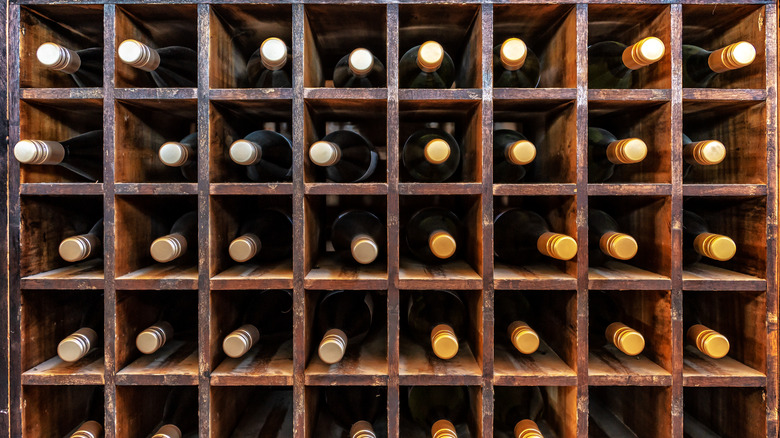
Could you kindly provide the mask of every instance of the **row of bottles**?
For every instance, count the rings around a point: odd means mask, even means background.
[[[376,172],[379,156],[376,148],[353,125],[344,124],[309,146],[307,156],[311,163],[316,166],[323,179],[340,183],[364,182]],[[246,168],[246,180],[257,182],[280,182],[292,180],[292,163],[293,149],[288,125],[284,123],[265,123],[262,129],[251,132],[229,145],[227,153],[233,162]],[[405,142],[401,151],[401,161],[405,170],[414,181],[430,183],[451,181],[461,165],[465,151],[448,128],[432,122],[428,127],[415,131]],[[32,165],[59,165],[90,181],[102,180],[102,155],[103,133],[99,129],[65,140],[21,140],[14,146],[14,156],[19,162]],[[630,165],[642,162],[649,153],[647,144],[640,138],[618,138],[605,129],[590,127],[588,131],[588,163],[589,181],[594,183],[607,182],[613,176],[616,166]],[[497,123],[493,139],[494,183],[516,183],[524,180],[527,166],[532,165],[537,154],[537,147],[518,131],[515,123]],[[179,168],[185,180],[197,182],[197,133],[191,133],[182,139],[161,144],[158,151],[159,160],[167,166]],[[727,150],[721,141],[705,139],[692,140],[683,134],[684,176],[695,166],[715,166],[725,159]]]
[[[630,45],[615,41],[604,41],[588,46],[589,88],[632,88],[633,71],[659,61],[668,51],[664,44],[658,37],[649,36]],[[197,53],[190,48],[178,46],[155,48],[134,39],[122,41],[117,50],[118,59],[128,65],[148,73],[158,87],[197,87]],[[407,50],[399,61],[399,87],[404,88],[452,88],[456,77],[456,68],[452,58],[437,41],[426,41]],[[683,87],[706,87],[717,74],[750,65],[756,57],[756,50],[751,43],[740,41],[712,51],[691,45],[683,45]],[[539,59],[523,40],[514,37],[507,39],[493,49],[493,71],[495,88],[533,88],[539,84],[542,66]],[[74,51],[54,42],[46,42],[37,49],[37,59],[45,67],[71,76],[77,87],[96,87],[102,84],[102,49],[97,47]],[[250,86],[260,88],[288,88],[292,86],[291,50],[288,44],[280,38],[272,37],[265,40],[249,59],[245,67]],[[333,86],[355,88],[382,87],[386,86],[386,72],[382,61],[365,48],[356,48],[338,61],[333,72]]]

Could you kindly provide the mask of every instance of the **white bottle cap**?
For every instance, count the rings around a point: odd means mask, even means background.
[[[267,39],[261,44],[260,51],[262,64],[269,70],[278,70],[284,67],[287,62],[287,46],[280,38],[272,37]]]
[[[250,165],[255,164],[261,160],[262,156],[262,148],[256,143],[246,140],[241,139],[232,143],[229,149],[230,158],[236,163],[242,165]]]
[[[189,157],[189,149],[184,145],[177,142],[165,142],[160,148],[158,152],[159,157],[162,163],[168,166],[177,167],[184,165],[187,161]]]
[[[352,51],[349,57],[349,66],[352,72],[357,76],[363,76],[368,74],[372,70],[374,63],[374,58],[372,53],[368,50],[364,48],[359,48]]]

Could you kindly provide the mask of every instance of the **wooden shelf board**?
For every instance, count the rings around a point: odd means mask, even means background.
[[[416,100],[437,101],[435,100],[453,101],[466,100],[477,101],[482,99],[482,89],[402,89],[398,89],[398,96],[399,100]]]
[[[613,346],[609,345],[596,350],[591,349],[589,353],[588,370],[588,376],[589,384],[603,386],[610,385],[667,386],[671,385],[671,374],[642,354],[635,356],[629,356],[619,351]]]
[[[290,195],[294,192],[292,183],[285,182],[283,183],[211,183],[209,186],[209,193],[212,195]]]
[[[572,183],[530,183],[526,184],[493,184],[493,196],[572,196],[576,194],[576,184]]]
[[[494,355],[494,379],[496,385],[525,385],[528,381],[537,382],[533,385],[576,385],[577,376],[575,371],[564,362],[549,346],[544,340],[540,340],[539,348],[535,353],[528,355],[522,353],[500,341],[495,344]]]
[[[387,88],[331,88],[327,87],[307,88],[303,89],[304,95],[304,99],[314,100],[315,99],[329,99],[334,100],[338,99],[351,100],[387,100]]]
[[[290,258],[272,264],[266,265],[261,265],[254,263],[235,264],[218,274],[212,277],[210,281],[212,290],[230,290],[235,289],[239,290],[265,288],[272,289],[292,289],[293,277],[292,261]]]
[[[386,195],[388,191],[388,185],[384,183],[340,183],[316,182],[318,183],[306,183],[304,187],[304,193],[311,195]]]
[[[198,195],[197,183],[115,183],[115,193],[118,195]]]
[[[766,99],[767,93],[765,89],[727,89],[705,88],[682,88],[682,94],[683,100],[701,100],[705,101],[709,100],[718,101],[761,101]]]
[[[525,104],[528,101],[565,101],[575,100],[577,92],[576,88],[493,88],[493,100],[523,100]]]
[[[21,99],[38,100],[71,99],[103,99],[103,88],[91,87],[89,88],[20,88],[19,93]]]
[[[386,264],[378,261],[369,265],[348,264],[340,260],[332,253],[328,253],[319,257],[318,261],[305,276],[304,283],[305,288],[312,289],[366,289],[370,290],[379,289],[386,289],[388,280]]]
[[[671,184],[663,183],[649,183],[647,184],[637,183],[600,184],[588,184],[588,196],[671,196],[672,190]]]
[[[93,259],[83,262],[69,265],[49,271],[22,277],[21,282],[22,289],[44,289],[49,288],[58,289],[62,288],[83,289],[102,289],[104,285],[103,259]]]
[[[671,100],[671,89],[588,89],[588,101],[666,101]]]
[[[90,385],[100,385],[104,384],[104,361],[102,350],[95,350],[83,358],[75,362],[65,362],[57,356],[51,358],[22,373],[22,384],[28,384],[54,385],[67,384]]]
[[[419,344],[403,333],[400,335],[399,360],[399,376],[402,385],[425,384],[431,384],[438,378],[458,384],[468,385],[472,381],[481,381],[482,371],[468,342],[461,342],[456,356],[448,360],[444,360],[436,357],[430,348]]]
[[[197,88],[115,88],[115,98],[123,100],[144,99],[164,100],[169,99],[173,100],[188,99],[195,100],[197,97]]]
[[[686,345],[683,354],[683,385],[688,386],[764,386],[766,382],[766,375],[728,356],[718,359],[714,359],[702,353],[692,345]]]
[[[243,356],[239,358],[226,357],[211,374],[211,384],[217,386],[270,385],[289,386],[293,384],[293,350],[292,339],[276,345],[259,345],[253,348]]]
[[[169,341],[155,353],[142,355],[137,359],[119,371],[116,376],[117,384],[156,384],[179,385],[196,384],[198,380],[198,346],[196,341],[174,340]]]
[[[410,258],[401,257],[399,267],[399,287],[403,289],[479,289],[483,288],[483,280],[470,265],[461,259],[439,265],[426,265]]]
[[[766,280],[753,276],[732,271],[702,263],[698,263],[685,267],[682,274],[684,290],[728,290],[751,291],[761,291],[766,289]]]
[[[228,100],[232,101],[237,100],[291,100],[293,95],[292,88],[247,88],[243,89],[209,89],[209,99],[218,101],[221,100]]]
[[[116,282],[117,288],[122,289],[197,289],[198,275],[198,266],[184,267],[174,264],[164,264],[158,263],[135,271],[128,274],[117,277]]]
[[[94,183],[86,182],[84,183],[24,183],[20,185],[20,193],[23,195],[89,195],[102,196],[104,191],[104,187],[103,183]]]
[[[765,196],[767,193],[767,186],[764,184],[683,184],[683,196]]]
[[[654,273],[625,263],[614,261],[608,261],[604,266],[596,267],[590,267],[588,271],[588,283],[590,289],[634,289],[657,290],[669,290],[671,287],[671,280],[669,277]]]
[[[560,270],[556,267],[552,265],[539,264],[524,266],[518,266],[508,265],[498,262],[494,266],[494,281],[496,289],[541,290],[561,289],[576,290],[576,278]]]
[[[372,333],[360,344],[359,348],[348,348],[344,357],[340,362],[330,365],[323,362],[316,353],[316,345],[318,340],[313,340],[314,347],[305,370],[305,384],[331,384],[336,377],[341,381],[351,381],[355,384],[382,385],[387,383],[388,368],[387,351],[388,340],[387,331],[384,327],[382,330]]]
[[[482,190],[482,184],[475,182],[428,183],[402,182],[398,184],[398,191],[400,195],[468,195],[481,194]]]

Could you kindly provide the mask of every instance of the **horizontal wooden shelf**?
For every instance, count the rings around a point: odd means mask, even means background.
[[[104,282],[103,259],[93,259],[91,260],[62,267],[45,272],[22,277],[21,282],[22,288],[29,289],[47,289],[52,288],[57,289],[61,288],[66,289],[103,289]]]
[[[468,342],[461,342],[456,356],[448,360],[437,358],[431,350],[423,346],[401,334],[400,338],[399,367],[399,379],[401,385],[428,385],[445,383],[455,385],[479,385],[482,378],[482,371]]]
[[[291,100],[293,96],[293,90],[290,88],[250,88],[246,89],[209,89],[209,100],[220,101],[249,100]]]
[[[368,265],[349,264],[339,260],[332,252],[319,257],[313,267],[304,277],[304,286],[308,289],[365,289],[372,290],[387,289],[388,280],[386,264],[378,260]]]
[[[304,193],[311,195],[386,195],[388,191],[388,185],[385,183],[306,183],[304,187]]]
[[[163,264],[159,263],[135,271],[128,274],[117,277],[115,281],[118,289],[197,289],[198,285],[198,268],[195,266],[185,268],[175,264]]]
[[[19,94],[21,99],[40,100],[69,99],[103,99],[103,88],[21,88]]]
[[[588,184],[587,190],[589,196],[670,196],[672,193],[672,184],[637,184],[627,183],[625,184]]]
[[[767,99],[767,92],[763,89],[723,89],[709,88],[703,89],[687,88],[683,88],[682,93],[683,100],[720,101],[761,101]]]
[[[197,342],[172,339],[157,351],[151,354],[143,355],[117,372],[115,382],[119,385],[193,385],[198,383],[198,347]]]
[[[650,102],[657,101],[667,101],[671,100],[671,89],[588,89],[588,101],[612,101],[616,102],[621,101],[646,101]]]
[[[496,342],[494,352],[494,385],[519,386],[539,385],[544,386],[576,386],[577,378],[576,372],[563,361],[547,344],[544,340],[540,340],[540,345],[535,353],[528,355],[520,353],[516,349],[506,346],[502,343]]]
[[[597,386],[671,386],[671,374],[663,368],[642,354],[635,356],[629,356],[619,351],[612,344],[596,350],[591,349],[589,353],[588,368],[588,381],[590,385]]]
[[[767,186],[762,184],[683,184],[683,196],[765,196],[767,193]]]
[[[496,289],[549,290],[575,290],[577,287],[577,282],[575,277],[564,272],[552,265],[546,265],[514,266],[496,262],[494,270],[494,283]]]
[[[402,89],[398,89],[398,96],[399,100],[414,101],[478,101],[482,99],[482,89]]]
[[[212,195],[290,195],[294,192],[292,183],[213,183],[209,185],[209,193]]]
[[[398,183],[398,191],[400,195],[474,195],[482,193],[482,183],[458,183],[455,182],[451,183]]]
[[[197,187],[197,183],[115,183],[115,193],[118,195],[197,195],[198,191]]]
[[[493,100],[518,100],[534,102],[551,101],[570,101],[576,99],[577,92],[576,88],[493,88]]]
[[[399,266],[399,288],[404,289],[481,289],[483,285],[482,279],[466,261],[458,260],[438,265],[426,265],[410,258],[402,257]]]
[[[304,99],[329,99],[352,100],[386,100],[388,94],[386,88],[326,88],[304,88],[303,93]]]
[[[293,384],[293,343],[291,339],[283,343],[275,345],[259,345],[254,347],[242,357],[238,358],[225,357],[211,374],[210,381],[213,386],[254,386],[258,385],[269,386],[289,386]]]
[[[588,287],[591,289],[602,289],[606,290],[615,289],[634,289],[657,290],[666,290],[671,289],[671,278],[658,274],[624,263],[613,261],[609,261],[604,266],[596,267],[590,267],[588,271]]]
[[[210,279],[211,288],[215,290],[246,289],[268,288],[269,289],[291,289],[293,284],[293,272],[291,259],[286,259],[274,264],[262,265],[251,263],[236,264],[219,273]]]
[[[766,290],[767,280],[702,263],[698,263],[684,268],[682,273],[683,285],[683,290],[727,290],[750,291],[761,291]]]
[[[66,362],[56,356],[22,373],[22,384],[50,385],[61,385],[65,384],[76,385],[100,385],[104,384],[104,363],[103,352],[96,350],[76,362]]]
[[[175,100],[184,99],[193,100],[197,98],[197,88],[116,88],[114,92],[116,99],[127,100]]]
[[[104,192],[104,187],[102,183],[25,183],[20,185],[20,191],[21,195],[83,195],[102,195]]]
[[[530,183],[526,184],[493,184],[493,196],[572,196],[576,194],[576,184],[572,183],[563,183],[559,184],[553,183]]]
[[[345,355],[340,362],[330,365],[324,363],[314,351],[304,371],[305,385],[330,385],[334,382],[345,384],[374,386],[387,384],[388,372],[387,349],[388,331],[384,328],[371,334],[356,348],[348,347]]]
[[[685,345],[683,357],[683,386],[711,386],[715,387],[732,386],[744,387],[753,386],[764,386],[766,382],[766,375],[728,356],[718,359],[714,359],[702,353],[692,345]]]

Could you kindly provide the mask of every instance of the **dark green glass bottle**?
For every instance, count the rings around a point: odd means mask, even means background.
[[[647,146],[643,141],[637,138],[618,139],[610,132],[602,128],[588,127],[588,178],[590,183],[599,183],[607,181],[614,175],[615,165],[624,164],[634,164],[642,161],[647,156]]]
[[[338,88],[369,88],[384,87],[386,84],[386,73],[385,68],[382,62],[368,50],[364,48],[359,48],[354,50],[349,54],[342,57],[335,66],[333,77],[334,86]]]
[[[405,168],[415,181],[426,182],[442,182],[453,176],[458,169],[461,161],[461,150],[456,140],[447,132],[436,127],[421,129],[413,133],[405,142],[402,152],[402,161]]]
[[[661,59],[665,52],[665,47],[662,41],[655,37],[647,37],[630,46],[614,41],[605,41],[594,44],[588,47],[588,87],[594,89],[632,88],[633,84],[632,71],[644,67]]]
[[[440,44],[434,41],[429,41],[408,50],[402,57],[399,63],[399,88],[450,88],[455,81],[455,69],[453,61]]]
[[[499,129],[494,131],[493,136],[493,179],[495,183],[516,183],[523,179],[526,175],[526,170],[524,166],[532,163],[536,156],[536,147],[522,134],[514,130],[508,129]]]
[[[538,57],[526,45],[520,38],[509,38],[501,44],[494,47],[493,56],[493,66],[494,88],[533,88],[537,87],[539,83],[541,66]]]
[[[754,46],[748,42],[742,41],[727,46],[712,52],[693,45],[682,45],[683,65],[683,88],[703,88],[708,87],[710,82],[717,74],[747,66],[753,62],[756,56],[756,51]]]

